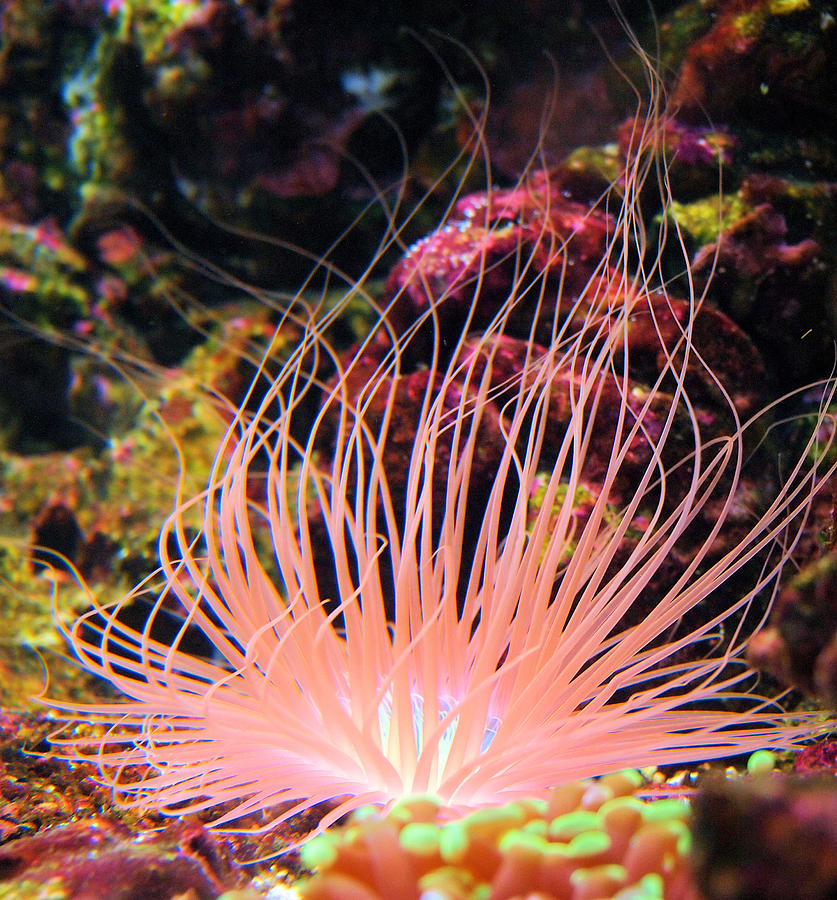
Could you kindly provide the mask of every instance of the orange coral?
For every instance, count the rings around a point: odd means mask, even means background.
[[[607,896],[621,900],[694,900],[699,896],[692,884],[688,855],[690,810],[685,801],[670,799],[645,802],[633,794],[644,781],[637,771],[628,771],[593,781],[572,782],[554,790],[546,801],[523,801],[478,811],[450,823],[440,819],[438,803],[426,798],[405,799],[386,814],[355,815],[350,823],[316,838],[302,850],[302,861],[317,871],[311,879],[298,885],[303,900],[383,900],[396,896],[401,900],[436,897],[452,900],[509,900],[526,897],[541,900],[593,900]]]

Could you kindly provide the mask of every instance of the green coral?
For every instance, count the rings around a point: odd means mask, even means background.
[[[598,499],[598,493],[595,487],[579,483],[571,499],[572,507],[572,518],[577,519],[586,517]],[[550,473],[541,472],[536,475],[535,485],[530,498],[530,516],[532,520],[544,503]],[[558,486],[551,509],[551,522],[556,521],[569,497],[569,486],[563,483]],[[605,527],[617,528],[622,522],[621,512],[617,506],[606,502],[603,511],[603,523]],[[568,541],[562,552],[562,560],[567,562],[575,550],[575,542]],[[640,536],[641,532],[629,527],[625,534],[626,539],[633,539]],[[547,550],[546,543],[541,552],[543,557]],[[531,534],[531,528],[527,528],[527,533]],[[576,530],[581,531],[580,527]]]
[[[86,259],[67,242],[57,229],[49,225],[29,226],[6,220],[0,220],[0,282],[12,294],[10,309],[14,316],[42,327],[54,326],[64,328],[86,313],[90,303],[86,277],[89,268]]]
[[[121,0],[113,6],[115,13],[115,36],[117,40],[129,43],[135,43],[141,48],[143,61],[150,64],[155,64],[165,59],[168,53],[167,41],[172,31],[184,25],[205,6],[201,0],[137,0]]]
[[[741,192],[733,194],[721,196],[716,194],[707,196],[689,203],[671,202],[666,213],[679,227],[690,235],[700,246],[717,240],[719,233],[728,229],[754,208],[742,197]]]
[[[91,57],[65,85],[64,100],[74,126],[68,145],[70,149],[69,159],[79,183],[79,191],[83,200],[90,184],[120,182],[133,168],[134,158],[125,134],[125,111],[119,107],[102,102],[102,83],[107,77],[110,49],[103,37]]]
[[[769,0],[761,6],[757,6],[743,12],[733,19],[736,30],[741,37],[749,39],[756,39],[761,35],[771,18],[791,15],[809,10],[810,6],[809,0]]]
[[[580,147],[569,154],[564,161],[564,166],[571,172],[594,176],[600,178],[604,184],[616,183],[622,174],[624,167],[624,159],[618,145],[614,142],[602,146]]]
[[[7,884],[0,884],[0,900],[68,900],[69,896],[68,890],[60,878],[56,877],[45,882],[38,880],[15,880]]]
[[[786,15],[810,9],[810,0],[769,0],[767,8],[770,14],[779,16]]]
[[[65,79],[63,99],[74,129],[69,141],[71,163],[78,179],[80,196],[85,206],[102,201],[99,190],[108,191],[113,185],[128,186],[137,175],[137,130],[150,125],[141,121],[147,114],[143,91],[149,73],[156,72],[157,87],[167,94],[189,96],[190,86],[205,79],[209,73],[199,59],[175,59],[169,40],[172,32],[186,23],[203,8],[203,3],[184,0],[168,2],[146,2],[142,0],[123,0],[112,7],[112,17],[87,55]],[[139,69],[141,74],[128,78],[125,71]],[[83,211],[76,216],[77,223],[85,219]]]
[[[688,48],[698,39],[709,30],[716,14],[715,4],[706,2],[706,0],[696,0],[681,5],[663,20],[659,25],[659,41],[661,56],[661,71],[674,73],[678,70]]]

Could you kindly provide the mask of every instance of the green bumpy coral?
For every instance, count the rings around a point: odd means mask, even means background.
[[[384,815],[374,810],[356,814],[347,826],[332,829],[309,842],[302,850],[302,862],[316,873],[297,887],[304,900],[374,900],[396,896],[405,900],[433,897],[448,900],[494,900],[535,895],[539,898],[638,900],[676,900],[693,896],[688,860],[690,841],[688,805],[679,799],[641,800],[635,793],[648,782],[636,771],[628,771],[589,781],[575,782],[556,788],[548,801],[523,801],[475,811],[453,821],[446,821],[435,799],[424,797],[404,799]]]

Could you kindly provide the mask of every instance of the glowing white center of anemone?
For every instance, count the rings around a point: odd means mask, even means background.
[[[438,697],[438,716],[436,722],[426,722],[424,715],[424,697],[417,693],[411,693],[412,715],[414,737],[419,754],[426,748],[435,753],[439,769],[444,769],[452,743],[458,727],[460,718],[458,714],[450,720],[436,747],[428,746],[436,726],[444,721],[459,703],[451,696]],[[388,747],[392,714],[391,694],[388,693],[379,706],[378,715],[381,740],[381,746]],[[480,754],[485,753],[495,737],[501,721],[498,717],[492,716],[486,722],[480,746]]]

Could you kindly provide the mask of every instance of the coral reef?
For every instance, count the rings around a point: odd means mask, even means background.
[[[837,582],[837,554],[833,551],[806,566],[783,587],[771,616],[770,626],[752,640],[749,650],[749,658],[757,666],[768,671],[783,683],[794,686],[832,707],[837,706],[837,610],[834,599]]]
[[[355,344],[340,355],[330,388],[339,388],[351,404],[363,402],[366,426],[378,432],[388,413],[389,433],[379,456],[396,508],[404,504],[413,439],[433,357],[433,329],[452,335],[465,331],[461,344],[451,341],[440,348],[442,361],[457,353],[459,370],[445,387],[444,413],[452,418],[464,396],[475,404],[481,381],[487,387],[467,506],[479,512],[487,501],[487,487],[502,455],[502,433],[510,423],[502,410],[513,408],[517,385],[546,353],[551,331],[559,321],[562,334],[586,328],[585,315],[610,289],[603,273],[602,256],[615,228],[614,217],[565,196],[566,169],[538,174],[510,190],[468,194],[458,199],[443,226],[409,247],[387,277],[381,306],[396,335],[411,335],[399,356],[399,376],[378,381],[374,393],[368,389],[394,348],[392,340],[382,335],[359,350]],[[764,364],[754,345],[726,314],[707,304],[695,312],[687,301],[659,292],[631,313],[624,337],[614,349],[614,366],[598,385],[595,429],[586,448],[583,473],[585,490],[597,497],[609,468],[621,412],[627,408],[643,428],[625,449],[618,475],[610,481],[607,502],[618,510],[634,494],[665,430],[664,462],[679,473],[668,477],[673,506],[686,490],[693,470],[682,462],[694,451],[694,431],[687,415],[669,422],[675,380],[665,377],[687,325],[695,353],[682,376],[706,441],[727,434],[734,424],[729,404],[742,419],[757,411],[764,401]],[[570,362],[556,367],[552,379],[541,448],[544,483],[572,422],[580,382]],[[761,461],[752,460],[739,487],[739,528],[729,519],[704,565],[732,550],[745,527],[747,511],[773,476]],[[634,606],[631,621],[641,621],[677,579],[700,540],[698,532],[671,551],[669,567],[662,567]],[[339,403],[327,408],[316,445],[324,458],[331,459],[341,414],[345,441],[353,427]],[[324,596],[337,595],[330,573],[330,544],[315,514],[311,526],[319,536],[313,551],[326,557],[318,562],[317,579]],[[450,459],[449,436],[437,441],[434,498],[438,530]],[[615,574],[630,556],[653,504],[650,499],[610,570]],[[523,298],[504,316],[502,334],[484,333],[524,285]],[[466,548],[476,542],[481,513],[476,512],[465,526]],[[726,598],[721,590],[702,609],[722,609]],[[707,505],[704,534],[715,523],[718,508]],[[523,456],[528,432],[521,433],[517,449]],[[530,517],[539,512],[533,500]],[[586,520],[576,511],[579,527]]]
[[[643,801],[634,794],[647,783],[638,773],[629,771],[590,782],[573,782],[556,789],[545,802],[525,801],[476,812],[450,823],[440,819],[438,804],[430,798],[407,799],[382,816],[379,812],[357,813],[348,824],[332,829],[303,848],[302,861],[317,873],[298,887],[303,900],[335,900],[341,898],[380,900],[396,896],[402,900],[413,900],[430,895],[457,900],[506,900],[527,896],[573,900],[655,898],[670,900],[699,900],[691,879],[689,856],[689,804],[677,799]]]
[[[637,234],[647,154],[641,140],[628,157],[617,214],[612,220],[553,193],[549,181],[498,195],[499,219],[485,194],[460,200],[459,242],[444,228],[397,265],[372,330],[344,354],[332,344],[327,323],[342,307],[310,309],[301,338],[257,405],[234,416],[218,450],[206,490],[179,506],[165,524],[158,549],[166,585],[139,623],[126,616],[146,585],[113,604],[99,601],[64,632],[86,668],[107,678],[126,698],[114,705],[49,701],[62,719],[89,718],[102,730],[56,735],[52,743],[69,759],[94,759],[122,802],[179,814],[213,809],[219,827],[259,812],[274,827],[327,799],[339,801],[320,821],[320,830],[368,801],[391,807],[418,791],[433,791],[448,816],[509,798],[548,797],[551,785],[631,764],[719,758],[758,747],[790,747],[821,729],[820,714],[795,711],[792,721],[772,700],[745,690],[750,674],[740,656],[746,636],[762,617],[761,596],[791,557],[810,504],[830,475],[815,465],[821,420],[784,481],[755,516],[740,472],[761,415],[739,422],[759,401],[761,361],[735,323],[694,296],[679,302],[657,287],[655,264],[629,279],[631,246],[611,239],[610,231]],[[626,888],[621,869],[590,873],[592,866],[613,864],[606,835],[574,878],[582,892]],[[319,580],[321,551],[332,559],[335,591],[325,595]],[[521,342],[517,312],[535,296],[554,299],[537,305]],[[490,238],[513,214],[513,245],[499,248]],[[175,610],[185,624],[166,640],[155,627]],[[543,462],[550,474],[536,510],[531,495]],[[513,373],[491,380],[495,349]],[[187,625],[202,634],[208,651],[195,654]],[[585,521],[576,515],[576,496],[593,498]],[[767,564],[747,567],[764,546],[776,551]],[[466,539],[475,509],[481,513],[472,544]],[[511,272],[502,265],[513,249],[521,258]],[[482,216],[494,226],[486,232],[467,223]],[[593,251],[585,250],[585,223],[592,222]],[[269,532],[266,562],[256,535]],[[644,138],[655,147],[660,137],[652,126]],[[572,274],[577,261],[585,283],[577,286]],[[640,889],[664,890],[654,878]],[[471,486],[485,491],[475,505]],[[542,328],[549,345],[535,343]]]
[[[541,172],[530,181],[509,190],[470,194],[459,200],[442,227],[414,244],[390,272],[385,287],[384,301],[395,300],[387,314],[397,332],[404,334],[432,308],[438,312],[441,328],[457,334],[467,322],[469,331],[483,331],[516,286],[532,276],[543,280],[542,293],[533,291],[531,299],[519,304],[506,328],[509,335],[549,342],[549,330],[557,312],[569,315],[586,285],[599,271],[613,222],[608,215],[588,205],[564,199],[561,181]],[[549,296],[561,301],[560,311],[549,305]]]
[[[332,272],[318,271],[303,300],[327,310],[336,281],[354,282],[398,206],[413,209],[332,334],[343,366],[370,326],[364,298],[387,304],[395,334],[402,335],[433,308],[451,335],[467,320],[476,344],[512,287],[537,270],[544,276],[490,352],[492,409],[480,431],[478,492],[491,477],[513,380],[549,342],[558,283],[567,313],[614,237],[613,216],[590,207],[622,173],[636,134],[633,98],[600,53],[594,29],[628,73],[642,77],[622,52],[622,27],[608,11],[572,3],[565,18],[538,0],[488,14],[479,5],[455,12],[449,3],[394,4],[377,17],[369,4],[271,2],[5,1],[0,8],[0,307],[9,318],[0,331],[0,705],[21,708],[42,692],[45,655],[55,695],[80,703],[103,690],[64,657],[50,618],[56,585],[67,615],[91,603],[55,552],[63,553],[105,605],[156,568],[156,534],[178,491],[190,497],[204,488],[224,428],[247,395],[253,372],[310,259],[287,245],[302,245],[315,257],[331,246]],[[659,140],[674,203],[663,205],[653,176],[640,194],[646,231],[627,240],[634,258],[657,253],[656,236],[668,233],[664,296],[629,324],[625,374],[632,411],[655,437],[662,426],[671,385],[655,384],[686,311],[690,282],[705,302],[695,322],[695,345],[732,391],[736,413],[745,419],[769,397],[827,375],[832,369],[835,310],[835,12],[833,5],[797,0],[714,0],[698,3],[658,3],[660,64],[674,99]],[[159,896],[214,896],[237,883],[226,869],[197,870],[176,830],[137,849],[130,838],[141,824],[120,812],[101,826],[81,821],[26,848],[25,837],[75,816],[111,815],[108,792],[87,780],[90,770],[20,758],[21,748],[42,747],[47,722],[5,718],[0,842],[9,841],[7,860],[43,852],[73,871],[86,846],[94,851],[90,871],[124,867],[127,896],[144,896],[142,871],[159,872]],[[836,701],[833,541],[826,511],[809,521],[794,554],[801,571],[779,592],[770,625],[750,648],[750,657],[777,678],[833,705]],[[367,421],[376,428],[388,412],[383,392],[396,399],[386,469],[401,500],[408,494],[406,466],[427,376],[427,336],[411,341],[403,372],[371,397]],[[571,499],[572,533],[582,534],[595,508],[613,530],[651,452],[647,436],[635,436],[619,479],[601,492],[611,431],[602,427]],[[706,567],[730,550],[783,472],[786,431],[771,429],[739,487],[729,529],[705,559]],[[735,841],[736,867],[701,876],[709,898],[761,890],[773,863],[760,852],[756,839]],[[708,437],[723,435],[732,415],[696,366],[688,383]],[[804,800],[785,799],[787,814],[751,812],[752,797],[723,820],[792,835]],[[290,315],[246,412],[251,415],[303,333]],[[530,537],[546,503],[554,530],[569,488],[548,493],[548,473],[540,472],[526,515]],[[680,543],[643,593],[644,610],[674,583],[693,549]],[[69,882],[52,884],[33,861],[2,888],[74,896]],[[560,446],[573,380],[556,378],[547,441]],[[833,888],[814,842],[797,882],[827,895]],[[392,347],[384,342],[355,367],[356,396]],[[612,572],[630,556],[647,523],[639,513],[628,524]],[[797,756],[797,767],[833,767],[833,749],[826,741]],[[485,369],[478,364],[471,384],[446,388],[448,414],[470,398]],[[600,393],[602,426],[620,406],[611,380]],[[518,181],[536,143],[549,172]],[[302,441],[319,408],[313,390],[293,438]],[[487,114],[481,74],[455,40],[476,51],[493,92]],[[652,45],[644,4],[628,2],[625,11]],[[471,156],[474,123],[479,121],[491,166]],[[677,419],[667,446],[672,457],[690,451]],[[816,783],[809,798],[830,822],[829,790]],[[332,451],[324,437],[347,434],[337,421],[321,431],[321,459]],[[242,284],[273,309],[240,303]],[[234,847],[241,858],[275,850],[284,834],[267,848]],[[200,836],[225,860],[230,840]],[[311,516],[318,552],[327,552],[322,523]],[[686,276],[675,229],[693,254]],[[508,839],[511,853],[535,854],[531,844]],[[129,614],[140,623],[149,609],[140,598]],[[700,514],[709,528],[718,509],[709,503]],[[452,185],[459,194],[439,230]],[[330,362],[317,375],[334,386]],[[457,456],[441,444],[439,465]],[[436,27],[454,41],[427,36]],[[689,480],[685,465],[671,483]],[[258,489],[261,459],[250,482]],[[720,591],[705,604],[725,604]]]
[[[743,327],[771,364],[771,376],[778,387],[788,389],[816,378],[832,364],[833,290],[830,284],[835,261],[831,236],[837,216],[837,190],[832,183],[812,183],[752,173],[743,179],[738,190],[719,199],[715,194],[686,203],[673,203],[668,214],[694,242],[693,277],[709,298]]]
[[[237,304],[219,324],[212,315],[204,317],[203,329],[215,329],[178,369],[138,376],[154,392],[142,394],[107,366],[91,358],[79,360],[91,370],[78,384],[95,386],[95,396],[74,396],[70,400],[89,422],[105,416],[108,430],[100,448],[80,447],[71,452],[25,455],[0,450],[0,528],[9,538],[0,555],[4,614],[0,621],[0,658],[10,676],[0,682],[2,704],[13,707],[24,706],[41,691],[44,669],[33,647],[48,654],[55,678],[73,689],[79,678],[56,656],[52,596],[57,578],[64,608],[82,610],[89,602],[89,592],[78,587],[67,571],[75,568],[99,596],[118,596],[156,569],[156,545],[160,526],[174,503],[178,488],[187,494],[198,493],[205,483],[227,422],[242,400],[252,378],[253,365],[268,338],[275,334],[272,312],[260,306]],[[276,366],[294,341],[295,330],[290,323],[282,330],[287,342],[273,341]],[[30,553],[14,552],[25,540],[38,546]]]
[[[785,778],[769,777],[724,782],[720,778],[704,785],[693,801],[693,860],[696,884],[707,900],[782,900],[791,896],[802,900],[823,900],[834,895],[837,883],[837,785],[833,778]]]
[[[87,763],[71,765],[42,755],[57,724],[41,714],[0,714],[0,896],[13,900],[37,897],[58,900],[86,900],[91,896],[137,900],[182,896],[214,899],[227,891],[264,881],[277,886],[295,866],[293,858],[243,867],[241,863],[273,856],[296,836],[293,831],[220,837],[210,832],[198,814],[173,823],[143,809],[131,810],[113,807],[110,790],[96,777],[96,767]],[[301,833],[312,826],[303,817],[297,824]],[[264,891],[253,891],[252,897],[265,897]]]
[[[808,0],[756,0],[726,0],[702,11],[710,26],[700,37],[690,42],[677,75],[672,100],[685,118],[703,122],[707,116],[714,121],[735,121],[744,140],[744,151],[753,163],[761,165],[809,165],[812,160],[834,173],[834,141],[822,140],[833,130],[835,110],[825,99],[835,76],[834,50],[837,33],[833,11]]]
[[[217,840],[199,826],[178,823],[151,837],[138,841],[131,830],[108,820],[93,819],[52,827],[32,836],[22,837],[0,848],[0,891],[4,882],[12,882],[13,896],[48,897],[54,900],[81,900],[86,897],[105,896],[112,900],[167,900],[177,895],[203,900],[215,900],[225,886],[234,886],[240,881],[231,875],[232,861]]]

